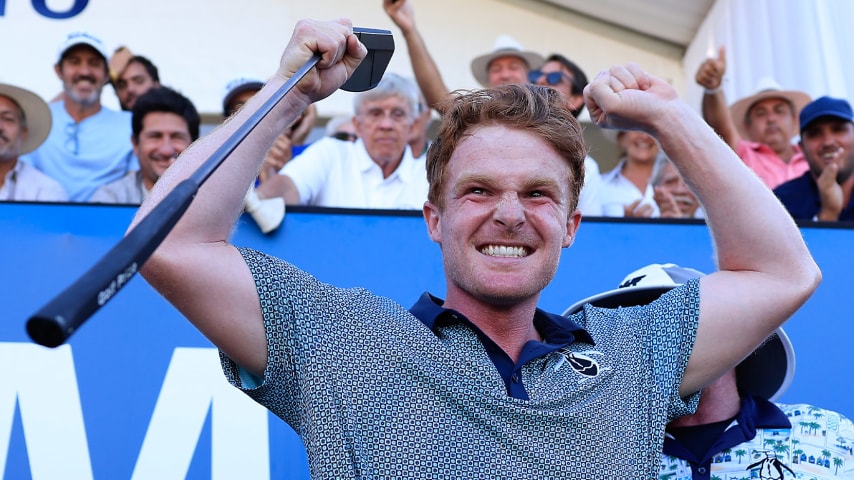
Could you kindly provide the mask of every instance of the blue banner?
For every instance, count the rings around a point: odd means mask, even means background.
[[[0,304],[5,308],[0,327],[0,469],[5,479],[206,478],[288,479],[309,478],[303,446],[292,430],[224,381],[215,350],[181,315],[137,276],[62,346],[53,350],[33,344],[24,332],[27,318],[84,272],[120,239],[136,209],[122,206],[0,203],[0,246],[2,250]],[[240,218],[232,243],[277,255],[316,275],[320,280],[343,286],[363,286],[409,307],[424,290],[443,297],[445,284],[439,247],[429,240],[420,212],[354,211],[291,208],[281,229],[263,236],[249,217]],[[854,233],[850,228],[802,227],[803,235],[824,272],[824,281],[815,296],[785,325],[797,353],[797,370],[793,385],[780,401],[809,403],[852,416],[854,399],[845,393],[852,380],[850,346],[854,331],[850,306],[845,303],[854,266],[854,256],[846,252]],[[701,223],[584,219],[574,246],[564,252],[556,278],[543,294],[540,307],[559,313],[579,299],[616,287],[627,273],[650,263],[671,262],[709,272],[714,266],[709,230]]]

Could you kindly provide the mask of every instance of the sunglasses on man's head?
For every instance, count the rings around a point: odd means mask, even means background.
[[[533,70],[528,72],[528,79],[530,83],[536,83],[541,77],[545,76],[547,84],[553,86],[559,84],[564,78],[570,83],[572,83],[572,79],[568,75],[563,72],[558,71],[554,72],[545,73],[539,70]]]
[[[335,132],[330,136],[339,140],[346,141],[355,142],[358,138],[356,134],[347,132]]]

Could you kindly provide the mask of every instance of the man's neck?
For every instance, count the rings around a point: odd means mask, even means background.
[[[775,147],[771,147],[782,161],[787,164],[790,163],[795,154],[795,150],[794,146],[788,143]]]
[[[849,204],[851,200],[852,194],[854,191],[854,173],[848,179],[841,184],[841,186],[843,193],[843,209],[845,209]]]
[[[674,419],[669,425],[673,427],[682,427],[702,425],[723,421],[737,416],[741,408],[741,399],[739,394],[734,371],[730,371],[719,379],[703,388],[699,403],[695,413]]]
[[[373,161],[381,168],[383,175],[384,179],[389,177],[398,168],[402,161],[403,155],[396,160],[379,161],[375,159]]]
[[[420,138],[409,143],[413,158],[419,158],[425,151],[427,147],[427,142],[426,138]]]
[[[510,306],[499,306],[490,304],[471,298],[462,299],[456,298],[450,293],[443,306],[458,311],[464,315],[485,334],[491,339],[516,363],[519,358],[523,347],[529,340],[543,340],[534,325],[533,320],[537,302],[536,298]]]
[[[4,187],[6,175],[14,168],[17,163],[17,157],[9,160],[4,159],[0,159],[0,188]]]
[[[100,101],[90,104],[81,104],[66,98],[64,102],[64,107],[67,112],[76,123],[78,123],[85,119],[98,113],[101,109]]]

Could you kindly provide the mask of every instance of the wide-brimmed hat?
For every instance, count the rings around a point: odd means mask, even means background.
[[[28,153],[39,147],[47,137],[50,131],[52,123],[52,115],[49,107],[45,101],[38,95],[28,90],[11,85],[0,83],[0,96],[4,96],[10,98],[16,102],[23,112],[26,122],[28,135],[26,139],[23,143],[21,149],[20,154]]]
[[[737,129],[743,138],[749,139],[747,126],[745,121],[747,113],[754,104],[762,100],[770,98],[780,98],[788,101],[793,105],[795,119],[797,118],[802,108],[810,102],[810,96],[804,92],[793,90],[783,90],[779,83],[772,78],[768,77],[763,77],[757,82],[757,86],[752,95],[743,98],[733,103],[730,107],[730,113]],[[796,135],[797,131],[787,132],[792,136]]]
[[[258,91],[264,86],[265,81],[258,77],[249,75],[243,75],[230,80],[225,86],[222,105],[223,105],[223,114],[227,115],[228,106],[235,96],[246,91]]]
[[[488,87],[488,67],[491,62],[497,58],[509,56],[518,57],[527,63],[529,70],[540,68],[545,61],[544,57],[537,53],[530,51],[524,50],[521,44],[509,35],[500,35],[496,40],[492,52],[476,57],[471,61],[471,69],[472,73],[478,82],[484,87]]]
[[[102,39],[86,31],[75,31],[68,34],[62,41],[58,47],[56,64],[60,63],[65,52],[74,46],[84,44],[89,46],[96,50],[103,58],[106,63],[109,57],[108,51]]]
[[[736,367],[736,375],[740,391],[773,401],[779,398],[790,386],[795,370],[795,358],[792,344],[782,328],[778,328],[767,340]],[[668,291],[693,279],[706,275],[697,270],[668,263],[666,264],[651,264],[631,273],[623,279],[618,288],[594,295],[577,302],[570,306],[562,315],[567,316],[581,311],[585,304],[603,308],[629,307],[647,304],[655,300]]]

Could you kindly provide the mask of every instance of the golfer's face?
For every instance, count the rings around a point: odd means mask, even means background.
[[[487,303],[507,304],[535,299],[554,276],[562,249],[571,244],[580,219],[580,212],[569,213],[570,186],[571,174],[566,161],[542,138],[530,132],[498,126],[483,126],[475,129],[461,141],[450,160],[444,193],[444,211],[429,207],[427,220],[431,238],[441,244],[448,284],[449,297],[472,297]]]

